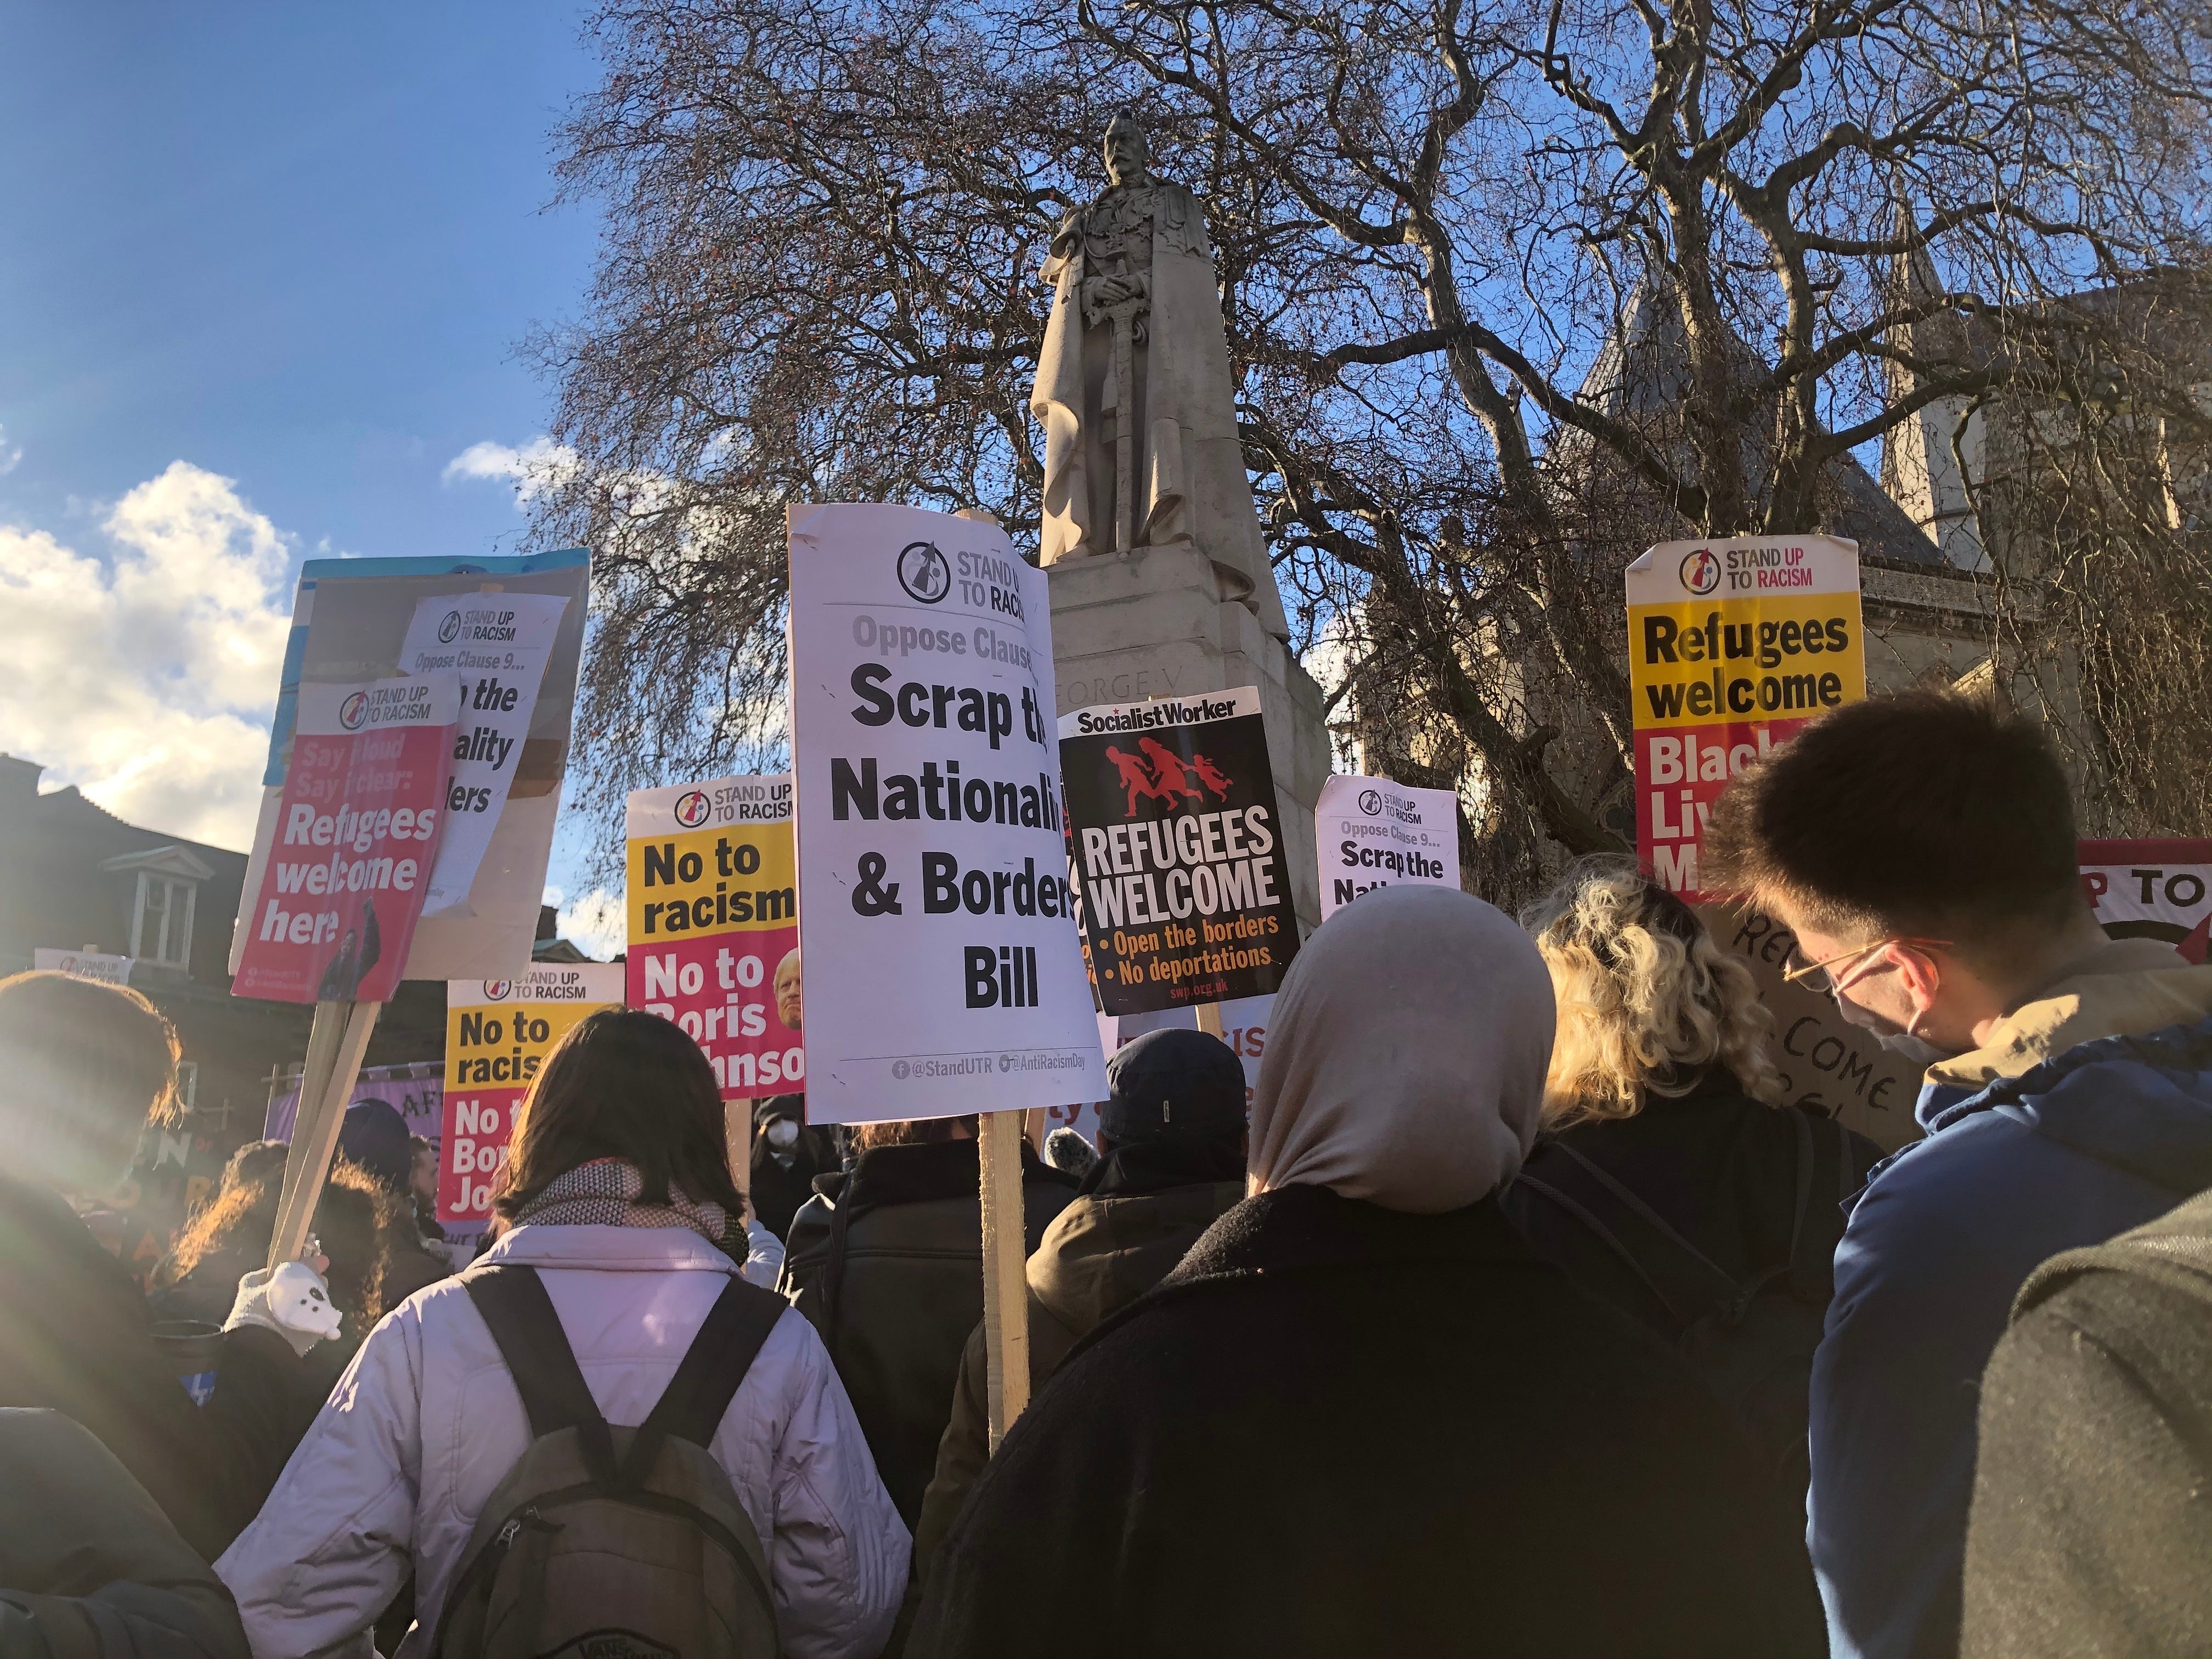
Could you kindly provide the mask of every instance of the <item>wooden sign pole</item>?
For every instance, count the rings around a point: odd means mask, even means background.
[[[1023,1113],[1010,1111],[981,1115],[979,1124],[985,1333],[987,1349],[987,1411],[990,1448],[994,1453],[1013,1420],[1027,1406],[1030,1392],[1029,1335],[1026,1319],[1025,1226],[1021,1155]]]
[[[1194,1010],[1197,1029],[1219,1038],[1224,1037],[1224,1033],[1219,1002],[1197,1004]]]
[[[300,1257],[336,1146],[345,1113],[381,1004],[369,1001],[316,1003],[301,1091],[267,1266],[271,1268]]]

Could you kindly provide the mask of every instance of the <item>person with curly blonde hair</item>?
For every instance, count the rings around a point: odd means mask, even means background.
[[[1839,1206],[1881,1155],[1872,1142],[1791,1105],[1769,1051],[1774,1023],[1747,969],[1724,952],[1692,909],[1621,859],[1592,859],[1578,865],[1522,916],[1550,971],[1559,1012],[1543,1104],[1544,1132],[1505,1205],[1523,1233],[1587,1292],[1612,1304],[1697,1354],[1717,1354],[1753,1302],[1769,1293],[1790,1298],[1784,1364],[1747,1382],[1715,1380],[1753,1434],[1785,1480],[1805,1480],[1806,1381],[1831,1285],[1830,1263],[1844,1222]]]
[[[1641,875],[1625,860],[1592,859],[1575,867],[1559,885],[1522,915],[1551,973],[1560,1016],[1546,1086],[1544,1119],[1547,1127],[1635,1116],[1652,1095],[1675,1099],[1691,1093],[1714,1065],[1726,1069],[1743,1096],[1770,1105],[1779,1103],[1784,1084],[1768,1054],[1774,1023],[1747,969],[1723,951],[1686,904]]]

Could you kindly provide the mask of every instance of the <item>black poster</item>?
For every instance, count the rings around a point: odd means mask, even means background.
[[[1094,990],[1104,1013],[1119,1016],[1273,993],[1297,950],[1298,939],[1258,690],[1247,688],[1187,699],[1090,708],[1062,716],[1059,727],[1071,862]]]

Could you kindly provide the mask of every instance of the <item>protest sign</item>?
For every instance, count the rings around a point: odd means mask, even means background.
[[[1103,1012],[1120,1016],[1273,994],[1298,947],[1298,936],[1258,691],[1249,687],[1187,698],[1072,711],[1060,720],[1060,757],[1091,971]]]
[[[1316,811],[1322,921],[1363,892],[1394,884],[1437,884],[1456,889],[1460,882],[1456,797],[1451,791],[1410,787],[1388,780],[1351,775],[1333,775],[1323,784]]]
[[[1749,969],[1775,1021],[1771,1056],[1784,1077],[1785,1103],[1833,1117],[1890,1151],[1921,1133],[1912,1113],[1922,1082],[1922,1066],[1882,1048],[1874,1033],[1844,1020],[1834,998],[1783,980],[1784,971],[1806,965],[1793,933],[1765,913],[1747,906],[1718,901],[1695,907],[1717,944]]]
[[[1052,658],[1047,579],[1018,556],[996,525],[902,507],[843,505],[790,509],[790,623],[800,934],[813,996],[805,1006],[810,1121],[848,1122],[1018,1110],[1103,1095],[1103,1067],[1067,884],[1049,702]]]
[[[459,676],[462,709],[447,798],[448,822],[424,902],[426,916],[462,909],[504,807],[517,771],[517,751],[530,730],[545,665],[568,600],[563,594],[499,593],[426,598],[419,601],[401,647],[401,672],[416,677],[451,672]]]
[[[2111,938],[2151,938],[2170,944],[2191,963],[2206,961],[2208,933],[2212,933],[2212,838],[2168,838],[2144,840],[2083,840],[2078,846],[2083,885],[2098,921]]]
[[[752,1098],[803,1091],[805,1076],[791,777],[781,775],[733,777],[634,792],[627,799],[628,994],[630,1005],[674,1021],[700,1044],[713,1066],[725,1098]]]
[[[444,798],[457,714],[458,684],[450,672],[429,678],[376,680],[360,686],[311,685],[300,695],[290,765],[283,787],[275,836],[243,921],[249,932],[238,951],[233,995],[296,1001],[389,1001],[402,975],[447,815]]]
[[[118,986],[127,986],[134,958],[127,956],[106,954],[84,951],[68,951],[40,947],[33,950],[33,969],[41,971],[54,971],[70,976]]]
[[[480,1224],[488,1220],[495,1175],[507,1157],[516,1112],[544,1060],[559,1040],[592,1012],[622,1006],[623,971],[619,964],[533,964],[515,979],[451,981],[447,988],[447,1040],[436,1218],[441,1224]]]
[[[563,601],[525,732],[502,763],[508,790],[462,902],[422,918],[399,977],[438,980],[499,975],[531,956],[568,749],[586,618],[588,557],[580,549],[540,555],[460,559],[381,558],[308,561],[301,571],[272,727],[262,807],[233,945],[232,972],[252,931],[251,908],[276,841],[279,814],[302,697],[317,684],[350,684],[400,674],[408,636],[428,601],[444,602],[439,624],[454,600],[507,599],[545,596]],[[503,670],[471,676],[470,695],[485,677],[499,679],[501,702],[513,686]]]
[[[1698,874],[1698,848],[1711,805],[1732,777],[1823,711],[1864,696],[1864,653],[1856,544],[1839,538],[1808,536],[1660,543],[1628,566],[1626,574],[1638,840],[1644,870],[1689,902],[1705,897]]]

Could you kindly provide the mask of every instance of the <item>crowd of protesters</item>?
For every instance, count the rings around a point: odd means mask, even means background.
[[[0,1658],[300,1659],[310,1654],[661,1656],[1321,1655],[2046,1656],[2212,1650],[2212,973],[2156,941],[2108,939],[2083,897],[2063,774],[2033,729],[1964,699],[1912,693],[1829,714],[1729,788],[1710,824],[1711,884],[1745,896],[1795,933],[1795,976],[1924,1071],[1915,1139],[1892,1154],[1786,1099],[1765,1004],[1692,909],[1618,860],[1584,862],[1517,922],[1462,892],[1398,885],[1364,895],[1306,941],[1277,996],[1257,1089],[1218,1037],[1155,1030],[1114,1055],[1097,1137],[1022,1149],[1031,1402],[994,1453],[988,1427],[976,1119],[824,1128],[794,1095],[755,1103],[747,1195],[735,1176],[713,1069],[676,1025],[641,1012],[592,1015],[546,1060],[518,1120],[484,1254],[447,1277],[418,1144],[389,1107],[349,1112],[304,1261],[267,1268],[285,1150],[244,1146],[143,1297],[79,1219],[172,1096],[175,1039],[131,992],[36,973],[0,986]]]

